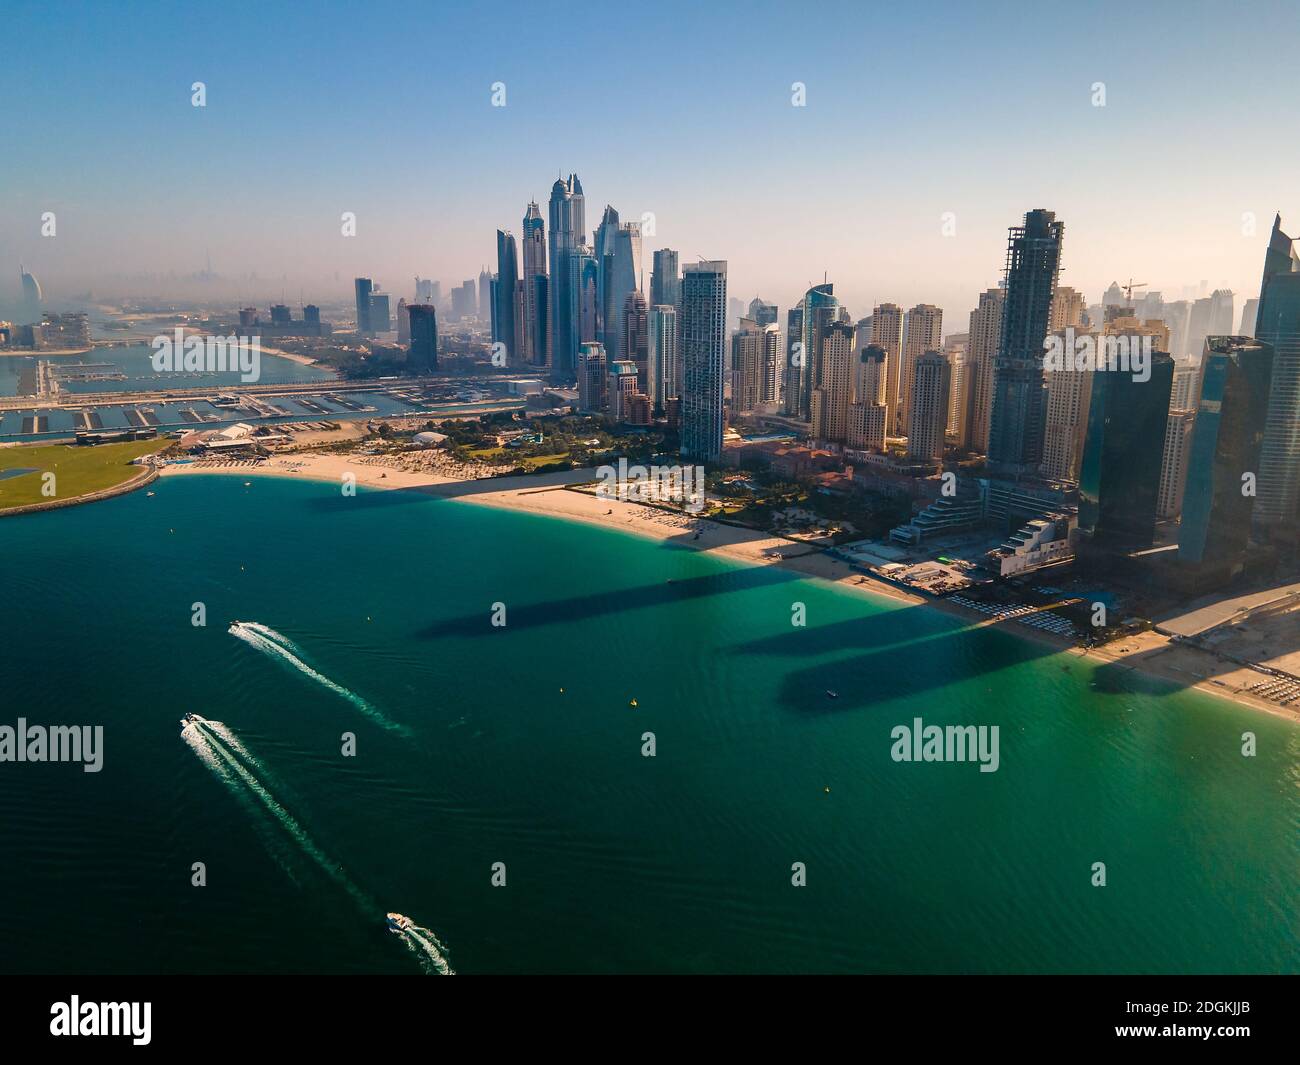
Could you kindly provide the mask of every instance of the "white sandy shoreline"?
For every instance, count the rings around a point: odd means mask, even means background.
[[[971,628],[996,625],[1005,632],[1102,665],[1118,666],[1296,722],[1297,712],[1211,680],[1211,671],[1195,667],[1212,663],[1212,656],[1191,649],[1181,650],[1183,667],[1130,658],[1145,654],[1162,654],[1171,647],[1166,639],[1149,632],[1117,649],[1084,649],[1043,631],[1002,623],[947,601],[920,596],[859,573],[813,546],[634,503],[602,499],[566,487],[593,480],[593,470],[469,481],[379,466],[346,455],[284,454],[255,467],[171,465],[163,468],[162,477],[207,475],[281,477],[343,485],[344,474],[353,474],[358,485],[380,489],[401,489],[583,523],[713,553],[749,565],[777,565],[797,576],[830,581],[842,589],[903,605],[925,605],[966,621]]]

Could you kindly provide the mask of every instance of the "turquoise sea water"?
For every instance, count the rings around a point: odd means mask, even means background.
[[[103,724],[104,770],[0,762],[0,969],[11,972],[416,972],[438,968],[421,942],[385,931],[383,911],[399,911],[436,936],[456,972],[953,971],[1300,971],[1300,728],[1287,721],[1078,661],[993,630],[967,631],[959,620],[618,533],[400,491],[341,496],[336,486],[268,479],[166,478],[146,494],[0,522],[4,588],[0,724]],[[892,761],[890,730],[914,720],[1000,726],[1000,768]],[[179,735],[185,711],[225,723],[195,734]],[[1242,732],[1257,734],[1258,756],[1242,757]],[[191,887],[192,863],[206,863],[207,887]],[[791,886],[793,862],[806,863],[807,887]],[[807,627],[791,626],[793,603],[806,605]],[[1106,887],[1091,886],[1096,861],[1106,863]],[[656,757],[641,756],[644,732],[655,734]],[[492,886],[493,863],[505,863],[506,886]],[[341,756],[344,733],[355,735],[356,757]],[[194,603],[206,606],[206,626],[191,625]]]

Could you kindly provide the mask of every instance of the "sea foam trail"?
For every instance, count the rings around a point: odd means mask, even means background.
[[[346,892],[368,918],[379,911],[376,903],[350,879],[341,865],[328,857],[312,839],[303,827],[240,758],[262,771],[261,764],[224,723],[207,719],[189,722],[182,729],[182,737],[200,759],[237,797],[240,802],[254,817],[260,829],[264,828],[267,814],[284,832],[259,831],[273,856],[289,876],[298,882],[283,843],[285,833],[297,844],[299,855],[305,855]],[[413,924],[409,929],[399,933],[427,974],[453,975],[445,956],[446,948],[432,930]]]
[[[347,700],[382,727],[409,736],[409,730],[389,719],[360,696],[315,670],[301,658],[301,649],[285,636],[268,627],[255,622],[233,622],[229,628],[228,632],[269,656],[279,658],[301,673]]]
[[[231,769],[227,760],[219,752],[219,742],[210,730],[201,729],[198,722],[190,722],[182,728],[181,736],[203,763],[234,796],[250,815],[258,835],[281,870],[296,884],[302,881],[296,865],[302,860],[300,854],[291,848],[284,835],[267,824],[260,805],[241,779]],[[216,725],[224,729],[220,722],[204,720],[203,724],[209,727]]]
[[[405,930],[394,930],[403,940],[407,946],[417,957],[426,973],[440,975],[454,975],[454,971],[446,960],[445,954],[446,948],[431,930],[417,925],[413,925]]]

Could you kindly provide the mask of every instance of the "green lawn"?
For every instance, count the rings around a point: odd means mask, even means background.
[[[140,471],[129,463],[134,458],[159,451],[170,442],[166,438],[94,446],[44,445],[0,448],[0,474],[7,470],[30,469],[36,472],[0,478],[0,509],[75,497],[114,486],[127,480]],[[41,492],[44,482],[42,473],[55,473],[55,494],[49,497]]]

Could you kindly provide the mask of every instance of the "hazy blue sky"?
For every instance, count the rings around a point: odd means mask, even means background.
[[[1030,207],[1053,208],[1066,223],[1063,280],[1096,299],[1106,282],[1132,275],[1175,298],[1202,280],[1256,295],[1264,243],[1275,210],[1300,233],[1300,173],[1293,64],[1300,19],[1294,4],[1252,3],[687,3],[297,4],[8,3],[0,20],[7,53],[0,71],[5,164],[0,170],[0,291],[11,296],[21,258],[55,297],[86,285],[111,292],[114,272],[201,270],[208,250],[217,273],[269,279],[240,293],[261,304],[284,289],[291,302],[345,295],[351,277],[364,272],[401,295],[417,273],[452,283],[492,262],[496,226],[517,229],[528,198],[544,203],[557,172],[577,171],[586,190],[588,230],[609,201],[629,220],[654,211],[658,228],[646,251],[661,245],[731,262],[731,294],[776,299],[782,307],[826,270],[855,316],[881,300],[940,303],[947,332],[962,328],[978,291],[999,279],[1008,227]],[[58,236],[40,237],[40,213],[57,212]],[[358,236],[340,236],[341,212],[357,212]],[[207,108],[192,108],[190,84],[207,83]],[[791,107],[792,82],[807,83],[807,107]],[[490,86],[506,83],[507,107],[491,107]],[[942,213],[956,213],[956,237],[941,236]],[[1257,234],[1242,236],[1242,212],[1257,214]],[[1092,106],[1093,82],[1105,82],[1106,107]]]

